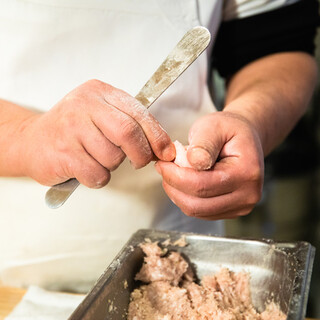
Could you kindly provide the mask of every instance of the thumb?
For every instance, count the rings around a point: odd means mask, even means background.
[[[189,135],[189,145],[187,153],[187,157],[189,162],[194,169],[201,171],[208,170],[213,166],[216,161],[223,146],[223,143],[221,137],[218,133],[219,131],[213,125],[213,121],[210,121],[211,116],[206,116],[201,118],[195,122],[190,130]]]

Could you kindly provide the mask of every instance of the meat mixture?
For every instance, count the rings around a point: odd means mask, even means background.
[[[226,268],[222,268],[218,273],[203,278],[200,285],[194,281],[195,277],[187,261],[178,252],[173,252],[167,253],[166,249],[161,249],[157,243],[145,243],[140,245],[145,254],[145,260],[141,269],[136,275],[135,279],[144,282],[138,289],[135,289],[131,294],[131,301],[129,305],[128,316],[128,320],[198,320],[286,320],[286,315],[280,311],[279,307],[273,303],[268,304],[264,312],[260,313],[252,306],[248,273],[244,272],[235,273]]]

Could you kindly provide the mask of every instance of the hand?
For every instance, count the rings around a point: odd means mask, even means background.
[[[21,136],[21,142],[23,155],[22,160],[25,174],[45,185],[51,185],[60,183],[74,177],[81,183],[89,187],[98,188],[107,184],[110,179],[110,172],[116,169],[127,156],[135,168],[140,168],[157,158],[166,161],[171,161],[175,155],[175,149],[169,137],[149,111],[134,98],[122,91],[97,80],[90,80],[69,93],[48,112],[41,114],[34,114],[24,121]]]
[[[182,168],[171,162],[157,161],[156,168],[163,178],[163,187],[170,198],[186,215],[208,220],[228,219],[248,214],[261,198],[264,173],[264,159],[259,137],[253,126],[243,117],[227,112],[218,112],[205,116],[198,120],[192,127],[189,134],[189,146],[187,154],[188,159],[193,168]]]

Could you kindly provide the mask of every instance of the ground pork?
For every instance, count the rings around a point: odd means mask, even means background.
[[[146,255],[142,268],[137,274],[135,279],[144,283],[132,292],[128,312],[128,320],[222,320],[285,320],[286,316],[274,302],[267,305],[265,310],[261,314],[253,307],[250,293],[249,274],[245,272],[235,273],[225,267],[215,274],[203,277],[200,285],[194,281],[194,275],[188,263],[179,253],[163,250],[155,243],[145,243],[140,246]]]

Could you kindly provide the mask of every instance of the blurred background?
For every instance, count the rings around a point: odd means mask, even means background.
[[[316,254],[311,282],[307,312],[307,317],[320,318],[320,160],[320,80],[318,84],[314,96],[307,113],[301,120],[285,141],[266,159],[266,174],[263,198],[250,215],[237,219],[226,221],[226,236],[257,238],[270,238],[280,241],[309,241],[316,249]],[[223,99],[224,84],[217,74],[214,75],[217,85],[215,89],[217,105],[221,104]],[[320,71],[320,35],[318,30],[316,41],[316,57]]]

